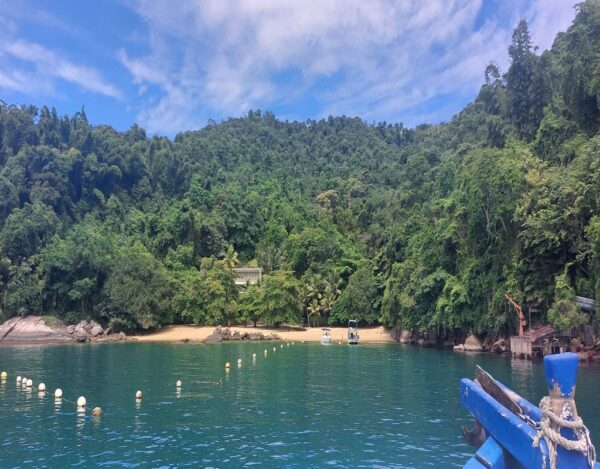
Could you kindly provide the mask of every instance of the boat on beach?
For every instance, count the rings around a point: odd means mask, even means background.
[[[332,340],[331,331],[329,328],[322,328],[322,334],[320,339],[320,343],[324,345],[330,345]]]
[[[472,430],[463,429],[464,439],[477,448],[475,454],[463,467],[471,469],[488,468],[590,468],[600,469],[589,433],[577,411],[574,398],[579,357],[574,352],[544,356],[544,369],[549,392],[548,396],[541,398],[539,408],[495,379],[477,365],[474,380],[463,378],[460,383],[460,402],[476,420]]]
[[[359,335],[357,331],[358,325],[357,321],[355,320],[349,320],[348,325],[348,335],[347,333],[348,344],[353,345],[357,345],[359,342]]]

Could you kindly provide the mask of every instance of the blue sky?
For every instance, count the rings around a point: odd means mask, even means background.
[[[250,109],[271,110],[281,119],[300,120],[337,115],[358,116],[369,122],[401,122],[411,127],[424,122],[435,123],[448,120],[475,96],[483,80],[484,66],[493,60],[506,71],[511,31],[522,16],[528,20],[534,42],[542,50],[550,47],[555,34],[569,27],[579,0],[227,0],[64,0],[58,1],[0,0],[0,99],[10,104],[29,104],[55,106],[60,114],[71,114],[84,107],[92,124],[108,124],[123,131],[136,122],[153,134],[173,136],[179,131],[204,127],[209,119],[220,120],[245,114]]]

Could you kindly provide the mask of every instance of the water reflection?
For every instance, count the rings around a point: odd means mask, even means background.
[[[462,466],[473,453],[463,440],[459,428],[472,420],[458,403],[458,379],[472,376],[476,363],[534,403],[546,391],[540,363],[483,355],[471,356],[400,346],[323,347],[311,344],[298,345],[264,359],[265,345],[236,343],[196,347],[156,344],[127,344],[102,347],[74,346],[42,347],[31,366],[21,348],[4,348],[2,359],[12,376],[17,369],[37,382],[47,380],[49,385],[61,384],[67,397],[84,393],[111,409],[110,418],[91,418],[87,426],[85,413],[74,414],[75,401],[64,407],[61,400],[31,398],[31,389],[0,385],[0,467],[12,467],[29,457],[32,466],[70,466],[82,463],[82,455],[93,454],[95,465],[167,466],[177,461],[179,465],[239,466],[255,462],[269,468],[294,464],[321,467],[333,461],[342,466],[366,466],[441,467]],[[578,386],[578,406],[593,434],[600,436],[600,419],[594,395],[600,384],[600,370],[582,370]],[[240,356],[254,365],[223,371],[224,362],[234,363]],[[143,402],[132,403],[132,387],[147,390]],[[46,432],[32,432],[28,430],[48,418],[53,419]],[[182,399],[182,388],[172,388],[177,379],[186,384],[186,399]],[[36,447],[35,454],[28,454],[24,448]]]

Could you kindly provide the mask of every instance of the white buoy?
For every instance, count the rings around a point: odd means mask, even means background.
[[[142,397],[142,391],[138,390],[135,395],[136,399],[141,399]]]
[[[252,356],[253,359],[256,359],[256,353],[253,353]]]
[[[268,355],[268,352],[265,348],[264,353],[264,354],[265,359]]]
[[[238,358],[237,363],[239,365],[243,364],[242,363],[242,359],[240,358]]]
[[[44,383],[40,383],[38,386],[38,391],[40,392],[44,392],[46,391],[46,387]]]
[[[55,391],[54,396],[57,399],[61,399],[63,394],[62,390],[59,388],[58,387]]]
[[[86,405],[86,400],[84,396],[80,396],[77,400],[77,407],[80,409],[84,409]]]
[[[283,344],[281,344],[280,348],[283,348]]]
[[[228,362],[225,363],[225,368],[228,368],[226,369],[230,368],[230,363]]]
[[[177,388],[181,388],[182,387],[182,383],[181,380],[177,380],[176,385]]]
[[[288,341],[286,345],[287,345],[288,348],[290,345],[290,344]]]
[[[21,376],[17,376],[16,381],[17,383],[21,383],[22,379]]]
[[[6,371],[2,371],[0,374],[0,379],[5,380],[7,379],[7,373]]]
[[[27,388],[31,388],[33,384],[32,380],[31,379],[27,379],[27,383],[26,384]]]
[[[273,347],[273,352],[275,352],[276,351],[276,347]]]

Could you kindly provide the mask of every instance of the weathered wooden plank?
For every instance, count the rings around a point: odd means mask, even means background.
[[[517,415],[523,415],[523,410],[514,398],[503,389],[493,377],[478,365],[475,366],[475,377],[485,392],[486,392],[501,404],[513,413]]]

